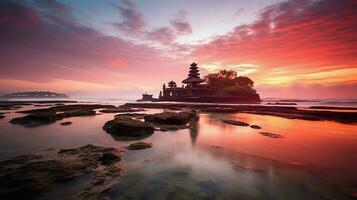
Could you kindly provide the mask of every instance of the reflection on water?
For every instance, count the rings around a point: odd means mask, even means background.
[[[195,144],[198,136],[199,130],[199,128],[198,121],[194,120],[195,121],[191,121],[190,124],[190,132],[191,142],[194,147]]]
[[[243,114],[200,114],[200,120],[192,123],[189,129],[164,132],[157,131],[152,135],[141,141],[154,143],[153,148],[139,151],[129,151],[125,153],[125,174],[120,180],[119,184],[110,190],[109,194],[112,199],[352,199],[347,195],[357,192],[357,126],[325,121],[318,122],[314,121],[292,120],[277,117]],[[73,122],[71,126],[61,126],[59,121],[53,124],[34,128],[27,128],[7,123],[11,118],[22,115],[11,112],[7,114],[5,119],[0,119],[0,160],[22,154],[46,152],[49,148],[61,149],[89,144],[117,147],[127,146],[132,141],[116,141],[113,137],[102,130],[104,123],[113,118],[114,114],[106,114],[95,116],[70,118],[65,120]],[[247,127],[235,126],[223,123],[220,119],[234,119],[261,126],[263,130],[258,130]],[[266,131],[283,135],[284,138],[274,139],[260,135],[258,131]],[[150,114],[162,110],[149,110]]]

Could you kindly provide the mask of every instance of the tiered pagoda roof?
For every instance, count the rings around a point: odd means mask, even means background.
[[[204,82],[204,80],[200,78],[200,76],[198,68],[196,63],[192,63],[190,66],[189,75],[188,73],[188,78],[187,78],[182,81],[182,83],[191,84],[189,83],[194,83],[198,84]]]

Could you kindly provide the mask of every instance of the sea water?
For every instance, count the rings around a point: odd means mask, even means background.
[[[340,123],[331,121],[318,121],[294,120],[271,116],[246,114],[216,114],[200,113],[198,121],[191,124],[191,128],[174,131],[163,132],[159,131],[141,141],[153,143],[153,148],[137,151],[128,151],[124,153],[124,161],[125,171],[118,184],[108,191],[108,195],[113,199],[352,199],[357,191],[357,125]],[[105,122],[112,119],[115,114],[106,114],[84,117],[73,117],[48,125],[31,128],[9,124],[10,119],[24,115],[10,109],[4,119],[0,119],[0,159],[4,160],[18,155],[39,153],[44,154],[66,148],[71,148],[91,144],[109,147],[123,148],[134,141],[118,141],[102,129]],[[63,199],[73,191],[73,181],[44,196],[52,199]],[[222,123],[221,119],[234,119],[261,126],[261,130]],[[282,135],[282,138],[272,138],[261,135],[259,131],[266,131]],[[162,109],[148,109],[148,113],[162,112]],[[65,126],[59,125],[64,121],[71,121],[73,125]],[[29,105],[20,109],[24,110],[39,108]],[[85,184],[88,178],[82,177],[76,180]],[[118,104],[122,103],[110,101],[110,103]]]

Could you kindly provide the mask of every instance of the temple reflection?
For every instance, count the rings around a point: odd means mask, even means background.
[[[190,135],[192,146],[195,146],[198,136],[199,128],[198,120],[192,120],[190,123]]]

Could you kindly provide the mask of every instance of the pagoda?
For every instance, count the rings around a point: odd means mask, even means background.
[[[200,83],[204,82],[204,80],[199,78],[201,77],[200,76],[198,68],[196,63],[192,63],[190,66],[189,70],[188,77],[181,82],[188,85],[186,86],[192,88],[198,87]]]

